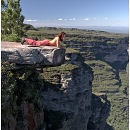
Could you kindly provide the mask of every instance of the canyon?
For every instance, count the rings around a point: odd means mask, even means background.
[[[60,49],[53,47],[30,47],[26,45],[23,46],[18,43],[8,43],[2,42],[2,47],[1,51],[2,57],[2,115],[2,130],[14,130],[16,129],[21,130],[36,130],[34,129],[41,130],[113,130],[114,128],[107,120],[110,115],[112,105],[113,99],[110,99],[110,95],[119,95],[120,89],[122,94],[123,91],[123,97],[117,97],[122,101],[127,101],[128,89],[124,82],[120,76],[120,70],[124,70],[127,71],[129,59],[128,50],[128,38],[124,37],[118,44],[110,44],[94,42],[92,43],[87,42],[66,41],[66,47],[75,49],[78,52],[65,52],[65,49]],[[105,74],[110,72],[112,74],[107,78],[114,82],[112,84],[113,88],[107,89],[103,89],[99,88],[103,83],[97,82],[96,78],[101,77],[103,74],[95,71],[97,66],[101,69],[103,69],[99,67],[104,67],[107,71],[103,73]],[[128,111],[128,103],[125,108],[121,107],[127,111]],[[98,63],[93,61],[103,61]],[[10,97],[7,97],[9,93]]]

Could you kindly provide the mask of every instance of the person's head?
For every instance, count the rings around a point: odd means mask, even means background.
[[[57,35],[59,37],[60,41],[63,41],[66,34],[65,32],[62,32]]]

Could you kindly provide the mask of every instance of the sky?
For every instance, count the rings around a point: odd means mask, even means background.
[[[129,25],[129,0],[21,0],[22,15],[26,16],[25,17],[24,23],[31,24],[36,27],[51,26],[51,27],[64,26],[123,26],[128,27]]]

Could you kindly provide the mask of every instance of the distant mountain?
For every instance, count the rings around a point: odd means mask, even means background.
[[[26,30],[36,30],[37,32],[37,30],[33,25],[29,24],[23,24],[23,29]]]
[[[128,34],[129,32],[129,27],[117,26],[67,26],[64,28],[77,28],[81,29],[94,30],[104,31],[116,33],[123,33]]]
[[[128,35],[129,31],[129,27],[125,27],[115,26],[94,26],[90,27],[91,26],[87,27],[87,29],[91,29],[104,31],[118,33],[127,33]]]

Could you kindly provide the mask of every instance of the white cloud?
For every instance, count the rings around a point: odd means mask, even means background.
[[[36,21],[38,20],[33,20],[29,19],[30,20],[24,20],[29,22]]]
[[[89,18],[85,18],[84,20],[89,20]]]
[[[109,18],[104,18],[106,20]]]
[[[75,20],[73,21],[77,20],[74,18],[69,20]]]
[[[64,20],[61,18],[57,19],[60,20]]]
[[[98,18],[93,18],[96,20]]]

